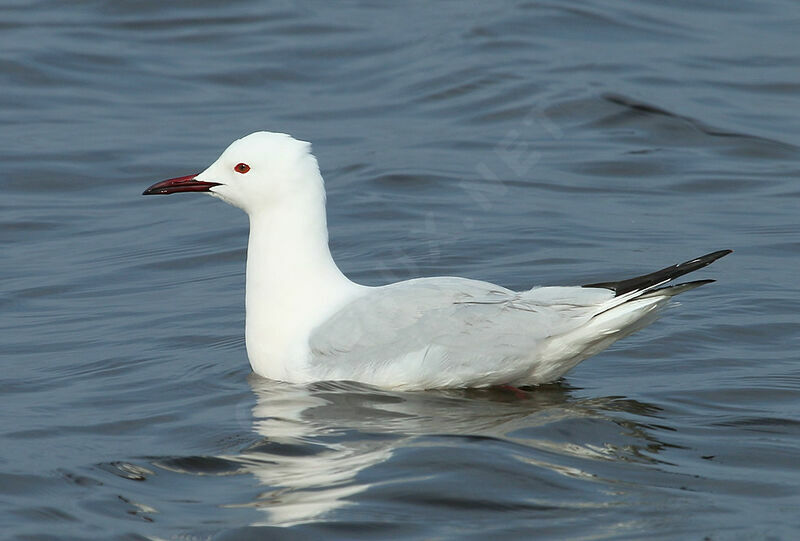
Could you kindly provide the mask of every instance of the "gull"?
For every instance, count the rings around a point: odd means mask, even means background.
[[[411,390],[497,386],[531,386],[555,381],[585,359],[652,322],[673,296],[711,282],[703,280],[674,284],[670,281],[706,266],[732,251],[721,250],[635,278],[576,286],[547,286],[517,292],[491,283],[456,277],[418,278],[371,288],[351,282],[334,263],[328,244],[324,182],[310,144],[281,133],[256,132],[233,142],[212,165],[199,174],[163,180],[145,189],[144,195],[205,192],[247,212],[250,225],[246,267],[245,345],[253,371],[263,377],[297,384],[326,380],[350,380],[388,389]]]

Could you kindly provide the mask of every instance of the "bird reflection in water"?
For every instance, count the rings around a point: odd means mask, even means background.
[[[238,504],[234,507],[254,507],[266,513],[264,520],[253,525],[290,526],[332,517],[333,512],[358,503],[362,492],[399,483],[411,485],[446,470],[451,450],[493,448],[495,444],[510,446],[511,452],[496,459],[516,461],[512,467],[529,475],[555,476],[581,482],[618,483],[619,472],[605,470],[631,463],[654,464],[665,444],[658,441],[642,418],[657,419],[659,408],[623,397],[581,398],[578,391],[561,382],[523,391],[498,388],[415,392],[394,392],[346,382],[325,382],[305,386],[276,382],[253,375],[249,378],[256,400],[249,423],[261,439],[245,447],[239,455],[220,457],[239,465],[239,471],[253,474],[265,488],[254,501]],[[395,454],[433,448],[442,461],[408,469],[405,460],[395,460]],[[473,473],[480,479],[480,467]]]

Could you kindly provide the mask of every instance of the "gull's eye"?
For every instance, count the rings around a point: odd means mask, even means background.
[[[249,165],[245,163],[238,163],[234,168],[235,171],[239,173],[243,174],[247,173],[250,169]]]

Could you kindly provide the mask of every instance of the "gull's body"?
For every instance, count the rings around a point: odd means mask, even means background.
[[[246,345],[252,369],[261,376],[284,381],[352,380],[387,388],[412,389],[540,384],[556,380],[581,361],[650,322],[673,295],[710,281],[664,286],[668,281],[704,266],[730,252],[721,251],[644,276],[618,282],[571,287],[544,287],[516,292],[485,282],[452,277],[422,278],[372,288],[350,282],[336,266],[328,246],[324,184],[309,145],[284,134],[257,132],[234,142],[208,169],[197,175],[163,181],[148,188],[144,194],[164,194],[182,191],[204,191],[244,210],[250,217],[246,287]]]

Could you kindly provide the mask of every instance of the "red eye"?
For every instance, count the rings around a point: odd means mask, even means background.
[[[250,166],[248,164],[244,163],[238,163],[234,168],[235,171],[242,174],[246,173],[250,170]]]

